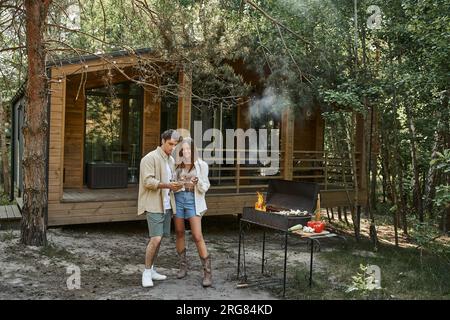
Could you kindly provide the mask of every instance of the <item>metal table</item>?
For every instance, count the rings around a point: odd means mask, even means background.
[[[284,232],[284,261],[283,284],[283,297],[285,297],[286,281],[287,258],[288,238],[289,235],[294,235],[306,241],[310,248],[310,259],[309,282],[310,289],[312,285],[313,261],[314,253],[315,249],[320,252],[320,239],[339,237],[345,240],[345,237],[332,233],[314,235],[305,237],[293,232],[273,227],[274,226],[265,225],[252,221],[241,218],[239,222],[239,242],[238,255],[237,280],[241,279],[241,246],[243,253],[243,274],[242,278],[247,281],[245,258],[245,245],[244,238],[245,240],[243,224],[247,224],[249,226],[252,224],[257,225],[264,228],[263,233],[262,259],[261,272],[263,275],[265,262],[264,258],[265,254],[266,228],[279,231]]]

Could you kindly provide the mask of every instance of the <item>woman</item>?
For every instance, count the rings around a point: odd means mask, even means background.
[[[187,264],[185,242],[185,220],[189,221],[192,236],[197,248],[202,263],[204,276],[202,283],[204,287],[208,287],[212,285],[211,264],[211,258],[207,251],[204,239],[202,234],[201,221],[203,214],[207,211],[205,195],[210,186],[208,175],[208,167],[207,163],[200,159],[192,139],[186,138],[177,146],[176,153],[176,159],[175,180],[181,182],[184,186],[181,190],[175,193],[176,209],[176,213],[174,217],[174,222],[176,234],[176,247],[179,258],[179,263],[180,269],[177,276],[180,279],[186,276],[187,272]]]

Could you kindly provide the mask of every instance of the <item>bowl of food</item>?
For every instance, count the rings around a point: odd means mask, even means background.
[[[325,222],[321,221],[308,221],[307,226],[313,228],[315,233],[320,233],[324,231],[325,226]]]

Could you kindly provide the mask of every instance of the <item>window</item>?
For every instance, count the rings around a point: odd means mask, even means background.
[[[131,83],[123,83],[105,87],[86,90],[86,111],[85,134],[85,163],[126,163],[128,166],[128,183],[138,183],[139,171],[139,163],[141,156],[141,131],[142,125],[143,91],[141,87]]]

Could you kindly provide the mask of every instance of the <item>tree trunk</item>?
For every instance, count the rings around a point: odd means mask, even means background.
[[[383,204],[385,204],[387,199],[387,178],[385,174],[384,162],[382,161],[381,162],[382,183],[382,188]]]
[[[379,250],[378,249],[378,239],[375,221],[375,216],[374,212],[376,211],[377,197],[376,191],[377,183],[377,156],[379,149],[375,142],[378,141],[377,136],[374,132],[377,121],[375,118],[375,106],[371,106],[370,109],[369,139],[368,140],[369,144],[368,151],[368,178],[367,183],[369,184],[368,188],[369,192],[367,199],[367,204],[366,211],[370,221],[369,234],[371,240],[375,251]]]
[[[378,170],[377,161],[377,155],[379,152],[378,136],[377,125],[376,125],[378,120],[377,113],[374,105],[371,108],[371,126],[370,143],[371,147],[369,153],[370,160],[369,171],[369,176],[371,176],[370,180],[370,198],[371,202],[370,209],[376,211],[377,197],[377,174]]]
[[[26,43],[28,66],[28,78],[26,90],[26,105],[24,115],[23,135],[24,139],[23,167],[24,177],[24,187],[21,232],[21,242],[26,245],[42,246],[46,244],[47,203],[48,199],[46,182],[48,127],[49,129],[47,103],[48,98],[47,89],[47,81],[45,65],[44,30],[50,0],[25,0],[26,18]]]
[[[353,208],[353,205],[348,188],[347,182],[347,178],[345,173],[346,171],[346,160],[345,153],[346,152],[341,149],[341,144],[336,139],[336,148],[339,155],[340,155],[342,168],[341,174],[343,179],[344,189],[350,208]],[[344,133],[345,137],[345,141],[347,142],[351,139],[352,139],[348,132],[346,121],[342,114],[339,114],[339,118],[342,129],[343,134]],[[344,207],[344,218],[347,225],[349,225],[349,223],[347,218],[347,214],[346,207]],[[347,143],[347,151],[348,153],[350,148],[348,145],[350,143]],[[357,240],[359,239],[358,238],[356,234],[355,235]],[[351,140],[350,144],[354,142],[352,141]],[[351,157],[350,154],[349,157]]]
[[[344,219],[347,225],[351,225],[350,224],[348,220],[347,213],[347,208],[345,205],[343,208]]]
[[[434,135],[434,140],[432,152],[431,157],[432,160],[436,158],[438,152],[441,148],[445,150],[445,135],[448,134],[448,128],[446,128],[446,124],[448,125],[449,112],[448,111],[448,95],[446,95],[443,102],[442,111],[439,112],[440,116],[436,126],[436,129]],[[433,216],[433,201],[435,197],[436,187],[440,178],[441,174],[437,169],[435,165],[430,165],[425,181],[424,203],[424,207],[431,217]]]
[[[397,207],[393,213],[393,223],[394,229],[395,245],[398,246],[398,220],[397,216],[398,208],[398,200],[396,195],[395,186],[395,180],[393,176],[391,181],[391,170],[390,166],[391,158],[388,147],[390,145],[387,140],[389,132],[388,132],[385,127],[382,131],[382,135],[383,139],[381,146],[382,154],[382,165],[384,173],[386,180],[386,189],[388,197],[392,204]]]
[[[331,222],[331,217],[330,216],[329,209],[327,206],[326,211],[327,217],[329,222]]]
[[[7,143],[5,131],[6,127],[5,125],[6,121],[6,113],[4,112],[4,108],[2,98],[0,93],[0,148],[2,168],[3,182],[3,191],[6,193],[10,191],[10,178],[9,161]]]
[[[405,102],[405,107],[408,120],[408,128],[410,136],[411,143],[410,144],[413,169],[414,177],[414,206],[417,210],[420,222],[424,222],[422,199],[422,194],[420,184],[420,179],[418,163],[417,158],[416,139],[416,135],[414,123],[412,114],[409,102]]]
[[[397,212],[397,227],[399,224],[399,218],[401,219],[403,232],[406,236],[408,233],[406,212],[407,202],[405,201],[403,185],[403,161],[401,157],[399,152],[394,152],[394,169],[398,176],[398,194],[397,201],[398,199]],[[394,89],[393,103],[393,107],[394,119],[393,118],[394,131],[392,135],[394,141],[394,145],[398,148],[400,147],[400,143],[398,138],[398,134],[401,130],[398,120],[398,116],[397,93]],[[393,187],[397,188],[395,182]],[[396,192],[396,189],[393,190]]]
[[[441,228],[444,234],[448,233],[450,229],[450,206],[447,206],[443,211],[442,228]]]
[[[425,198],[425,209],[432,218],[433,215],[433,200],[436,193],[436,186],[438,179],[438,172],[435,165],[430,165],[426,178],[424,200]],[[437,153],[442,142],[441,136],[439,132],[440,121],[438,121],[437,127],[438,127],[434,134],[434,138],[433,149],[431,152],[431,160],[436,159]]]
[[[352,118],[351,125],[349,129],[349,136],[350,140],[349,149],[349,156],[351,163],[352,174],[354,183],[354,195],[353,204],[351,208],[351,212],[356,240],[359,241],[360,235],[360,210],[358,209],[359,203],[359,190],[358,171],[356,159],[356,132],[357,124],[356,113],[354,110],[352,113]]]
[[[397,165],[398,170],[399,174],[399,202],[400,206],[399,211],[401,219],[403,232],[406,236],[408,233],[407,219],[406,212],[406,208],[407,204],[405,200],[404,194],[403,183],[403,173],[402,164],[398,162]],[[398,158],[398,153],[397,156]]]

